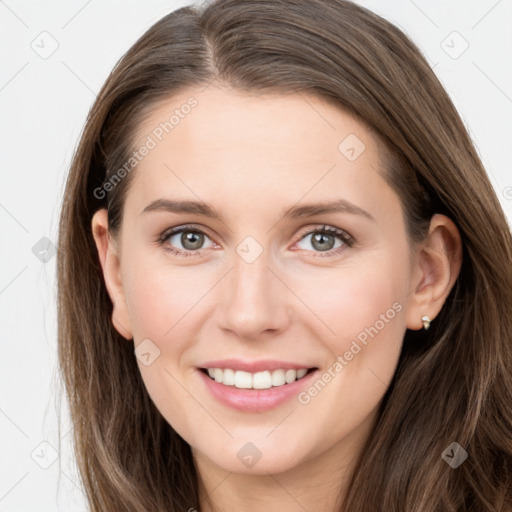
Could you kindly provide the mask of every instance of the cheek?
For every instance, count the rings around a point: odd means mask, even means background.
[[[304,283],[300,290],[301,297],[308,297],[308,305],[313,313],[308,321],[309,325],[314,326],[317,333],[322,333],[321,341],[331,354],[330,371],[322,374],[325,386],[321,383],[303,398],[302,403],[314,400],[318,404],[333,401],[326,409],[351,411],[351,419],[356,422],[370,412],[380,401],[396,370],[405,331],[405,319],[404,294],[406,275],[399,270],[404,268],[401,254],[384,252],[379,255],[375,254],[365,262],[355,262],[350,266],[338,269],[335,279],[332,272],[323,277],[317,274],[317,279]],[[333,432],[346,427],[345,423],[332,423]],[[334,418],[323,418],[329,424]],[[323,396],[319,400],[315,399],[318,394]]]
[[[322,342],[332,354],[331,364],[321,372],[317,381],[299,397],[299,401],[310,415],[316,418],[311,428],[311,435],[322,439],[322,447],[326,448],[355,429],[375,410],[385,393],[394,375],[398,361],[405,331],[405,308],[403,304],[403,274],[398,271],[400,265],[383,265],[368,266],[364,272],[340,272],[340,279],[333,282],[332,277],[318,280],[316,286],[301,291],[312,301],[308,304],[325,325],[319,324],[317,332],[323,332]]]
[[[213,285],[212,271],[199,267],[179,267],[160,261],[154,261],[155,258],[134,255],[127,260],[122,282],[126,283],[125,294],[135,340],[136,342],[145,338],[154,339],[157,343],[168,337],[175,328],[181,328],[188,323],[188,312],[194,308]]]
[[[328,344],[333,354],[341,354],[350,348],[351,341],[357,339],[364,343],[372,334],[376,335],[375,328],[383,338],[396,339],[396,335],[390,335],[402,331],[402,317],[398,314],[403,308],[402,304],[405,279],[404,273],[397,270],[402,268],[397,259],[383,255],[379,258],[367,258],[373,261],[352,262],[337,269],[331,269],[327,272],[316,272],[314,279],[302,280],[297,276],[293,288],[304,301],[310,311],[306,316],[311,325],[314,319],[317,324],[316,333],[322,332],[324,342]]]
[[[193,345],[195,327],[193,323],[198,321],[193,314],[201,299],[212,286],[212,271],[206,272],[184,268],[172,267],[168,264],[157,263],[147,264],[152,259],[147,256],[145,260],[133,253],[126,261],[124,273],[125,292],[126,300],[132,325],[135,348],[145,343],[152,360],[146,365],[140,357],[136,360],[147,391],[158,410],[176,430],[183,434],[195,431],[194,426],[204,421],[204,417],[187,390],[188,386],[183,386],[184,378],[181,366],[188,349]]]

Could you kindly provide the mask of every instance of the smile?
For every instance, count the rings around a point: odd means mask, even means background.
[[[205,368],[200,370],[209,375],[211,379],[221,384],[228,386],[233,386],[240,389],[268,389],[274,387],[278,387],[292,383],[303,378],[309,372],[314,370],[314,368],[308,369],[303,368],[299,369],[277,369],[272,371],[266,370],[253,373],[245,371],[237,370],[226,368]]]
[[[242,370],[236,370],[228,368],[209,367],[195,369],[206,390],[214,400],[230,408],[246,413],[263,413],[293,400],[310,385],[315,378],[319,371],[317,367],[308,369],[302,368],[296,369],[290,368],[286,369],[262,370],[253,373]]]

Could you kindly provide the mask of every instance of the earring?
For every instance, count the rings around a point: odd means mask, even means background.
[[[425,315],[426,316],[422,316],[421,321],[422,319],[424,329],[427,330],[429,329],[431,321],[430,321],[429,317]]]

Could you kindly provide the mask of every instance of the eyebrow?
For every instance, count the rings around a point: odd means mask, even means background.
[[[306,204],[299,206],[295,205],[284,211],[281,215],[282,218],[289,218],[294,219],[330,213],[343,213],[357,215],[365,217],[371,221],[376,222],[375,218],[367,211],[344,199],[339,199],[332,201]],[[201,215],[212,219],[223,220],[218,212],[211,206],[206,203],[199,201],[157,199],[144,208],[141,214],[157,211],[164,211],[172,213],[187,213]]]

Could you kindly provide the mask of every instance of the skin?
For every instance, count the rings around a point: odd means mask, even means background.
[[[377,410],[396,369],[405,329],[422,329],[422,314],[434,321],[456,280],[461,264],[460,236],[453,222],[442,214],[433,215],[428,238],[419,245],[408,245],[400,200],[381,175],[378,145],[370,132],[350,114],[312,95],[254,96],[213,85],[204,90],[194,87],[157,105],[137,131],[138,144],[192,95],[199,103],[137,166],[124,205],[122,227],[117,240],[108,234],[106,210],[97,211],[91,223],[106,284],[114,306],[112,322],[134,348],[147,338],[161,353],[148,367],[137,360],[145,384],[154,403],[172,427],[191,445],[201,482],[201,510],[214,510],[206,503],[207,494],[218,510],[275,511],[324,510],[335,510],[338,492],[344,493],[348,477],[374,425]],[[204,386],[195,368],[208,360],[234,357],[249,360],[268,358],[299,362],[326,372],[366,327],[373,326],[395,303],[400,310],[307,405],[293,399],[265,413],[239,412],[215,401]],[[178,234],[159,245],[156,239],[169,228],[189,223],[207,233],[200,254],[182,258],[164,250],[165,244],[184,250]],[[367,211],[374,218],[339,211],[290,220],[282,216],[286,207],[342,198]],[[161,198],[204,201],[214,207],[223,220],[211,219],[198,214],[158,211],[141,213],[148,204]],[[327,254],[313,244],[311,232],[326,225],[344,230],[357,241],[351,248],[335,236],[326,240],[337,245]],[[337,147],[350,134],[355,134],[365,145],[364,151],[352,162]],[[249,235],[264,249],[254,262],[248,264],[235,249]],[[236,454],[248,441],[256,445],[263,457],[251,467],[246,467]]]

